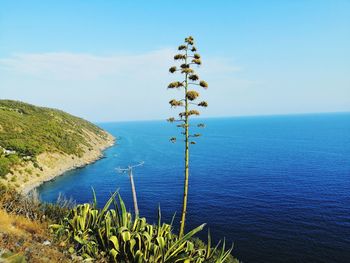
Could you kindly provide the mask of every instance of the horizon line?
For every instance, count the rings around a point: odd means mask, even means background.
[[[313,115],[334,114],[350,114],[350,111],[328,111],[326,112],[312,112],[292,113],[280,113],[272,114],[274,113],[268,114],[257,114],[237,115],[232,115],[214,116],[202,117],[198,117],[192,120],[210,119],[229,118],[240,118],[259,117],[263,117],[286,116]],[[90,121],[96,124],[101,123],[132,122],[143,122],[162,121],[166,121],[166,118],[162,119],[156,118],[158,119],[146,119],[126,120],[122,120],[102,121]]]

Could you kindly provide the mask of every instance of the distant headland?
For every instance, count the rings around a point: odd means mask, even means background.
[[[83,119],[55,109],[40,107],[18,101],[6,100],[0,100],[0,183],[6,184],[12,186],[20,192],[27,193],[44,182],[51,180],[69,170],[86,165],[99,159],[102,157],[102,151],[114,144],[115,138],[107,132],[95,125]]]

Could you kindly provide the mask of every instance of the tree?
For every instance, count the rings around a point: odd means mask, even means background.
[[[201,114],[196,108],[199,107],[207,107],[208,103],[204,101],[197,102],[200,95],[201,94],[192,88],[199,87],[207,89],[208,85],[206,81],[200,80],[199,76],[195,73],[194,66],[199,66],[202,64],[201,60],[201,56],[197,53],[197,49],[194,45],[194,38],[190,36],[185,39],[184,43],[178,47],[179,53],[174,56],[174,60],[181,63],[179,67],[174,66],[169,69],[169,73],[179,73],[183,76],[183,80],[172,82],[168,85],[168,89],[182,89],[184,93],[181,99],[173,99],[168,102],[174,108],[179,107],[183,109],[176,118],[174,117],[169,118],[168,121],[172,123],[178,123],[177,126],[182,129],[181,133],[184,137],[185,147],[185,158],[184,181],[183,204],[180,225],[180,229],[179,236],[182,237],[184,233],[187,208],[188,191],[189,171],[189,146],[195,144],[192,138],[201,136],[198,134],[190,134],[190,118]],[[169,140],[174,143],[177,139],[173,137]],[[202,128],[205,124],[198,124],[197,127]]]

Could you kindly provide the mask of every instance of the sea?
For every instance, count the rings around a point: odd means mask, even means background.
[[[190,146],[190,168],[188,210],[186,225],[186,232],[204,223],[208,226],[198,236],[206,241],[208,228],[215,242],[225,239],[227,246],[234,245],[232,254],[243,262],[333,262],[346,263],[350,262],[350,113],[331,113],[325,114],[287,115],[197,119],[191,127],[193,133],[201,133],[202,137],[194,138],[196,143]],[[101,207],[112,193],[118,190],[132,213],[133,206],[130,182],[127,174],[118,172],[118,168],[124,168],[144,162],[142,166],[135,167],[133,171],[140,213],[151,223],[156,222],[158,205],[160,206],[163,222],[170,222],[175,213],[175,232],[177,230],[181,212],[184,175],[184,146],[181,129],[165,121],[137,121],[133,122],[98,123],[98,125],[117,137],[116,144],[104,152],[104,158],[83,168],[70,171],[52,181],[46,183],[38,188],[42,201],[54,203],[60,193],[69,198],[73,198],[77,203],[92,202],[92,186],[96,191],[98,203]],[[176,143],[170,143],[169,138],[174,136],[178,138]],[[202,129],[195,127],[199,123],[204,123],[206,127]]]

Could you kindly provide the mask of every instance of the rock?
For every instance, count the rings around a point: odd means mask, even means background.
[[[52,244],[51,243],[51,242],[47,240],[43,242],[43,245],[47,246]]]

